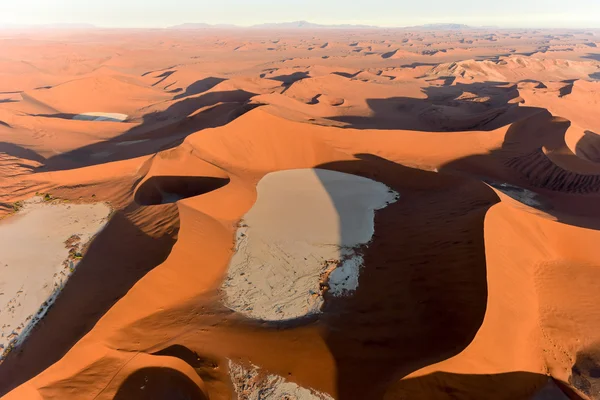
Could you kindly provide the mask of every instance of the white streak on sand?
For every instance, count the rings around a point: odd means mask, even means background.
[[[295,383],[287,381],[282,377],[277,375],[262,373],[257,366],[244,367],[229,360],[229,372],[238,400],[279,400],[283,399],[306,400],[334,400],[330,395],[300,386]]]
[[[542,208],[544,205],[541,200],[541,196],[534,192],[517,186],[506,183],[495,182],[489,181],[483,181],[491,186],[517,201],[534,208]]]
[[[135,140],[119,142],[116,143],[117,146],[127,146],[140,143],[146,142],[150,139],[143,139],[141,140]]]
[[[382,183],[354,175],[319,169],[304,169],[275,172],[267,175],[257,184],[258,198],[252,208],[244,217],[237,232],[235,252],[230,262],[227,278],[223,284],[226,306],[251,318],[269,321],[291,320],[320,312],[324,301],[322,286],[327,281],[326,274],[331,271],[329,279],[330,293],[336,296],[351,294],[357,288],[359,274],[363,261],[362,256],[356,252],[360,246],[369,243],[374,232],[374,211],[383,208],[397,200],[398,194]]]
[[[49,202],[44,202],[42,198],[37,197],[23,202],[22,207],[16,214],[0,221],[0,351],[3,358],[12,347],[20,345],[36,323],[41,319],[54,301],[78,262],[79,254],[83,248],[106,224],[110,213],[110,207],[105,203],[85,204],[76,204]],[[72,255],[69,255],[69,247],[64,243],[71,238]]]
[[[126,121],[129,115],[116,113],[92,112],[78,114],[73,117],[74,120],[95,121],[100,121],[121,122]]]

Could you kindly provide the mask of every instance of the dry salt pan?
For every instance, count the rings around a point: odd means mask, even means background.
[[[54,301],[78,262],[84,247],[106,224],[111,211],[109,206],[103,203],[87,204],[58,203],[37,197],[14,205],[18,210],[15,214],[0,221],[0,349],[1,358],[13,347],[21,344],[33,327],[44,315]]]
[[[229,372],[238,400],[278,400],[283,399],[306,400],[334,400],[331,396],[325,393],[320,392],[302,387],[292,382],[287,381],[281,376],[270,374],[262,374],[259,368],[253,365],[246,367],[235,363],[229,360]]]
[[[121,122],[126,121],[129,115],[117,113],[90,112],[86,113],[78,114],[73,117],[74,120],[95,121],[100,121]]]
[[[544,207],[544,203],[542,197],[536,193],[527,189],[522,188],[511,184],[484,180],[488,184],[498,190],[517,201],[522,203],[531,207],[540,209]]]
[[[330,293],[336,296],[350,295],[358,287],[363,258],[357,251],[359,247],[368,243],[374,234],[374,212],[398,200],[399,195],[384,184],[360,176],[320,169],[301,169],[275,172],[265,176],[257,186],[258,195],[256,203],[244,217],[237,232],[235,252],[230,262],[227,277],[223,284],[225,306],[251,318],[269,321],[291,320],[320,312],[324,302],[322,287],[328,282]]]

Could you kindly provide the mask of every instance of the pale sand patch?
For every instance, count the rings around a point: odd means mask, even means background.
[[[330,291],[333,295],[351,294],[357,287],[362,258],[356,251],[371,240],[374,230],[374,211],[385,207],[398,199],[398,194],[382,183],[354,175],[319,169],[303,169],[276,172],[266,175],[257,186],[258,195],[256,203],[244,217],[237,232],[235,252],[230,262],[227,278],[223,284],[226,306],[251,318],[270,321],[288,320],[319,313],[323,304],[323,287],[328,271]]]
[[[282,399],[299,400],[333,400],[333,397],[325,393],[320,392],[302,387],[292,382],[286,381],[283,377],[276,375],[262,373],[257,366],[244,367],[229,360],[229,372],[238,400],[278,400]]]
[[[129,115],[117,113],[90,112],[86,113],[78,114],[73,117],[74,120],[97,121],[102,121],[121,122],[126,121]]]
[[[3,358],[12,347],[21,344],[34,325],[42,318],[62,288],[77,263],[83,248],[106,224],[111,210],[106,203],[84,204],[75,204],[46,202],[39,196],[22,203],[22,208],[15,214],[0,221],[0,348]]]
[[[125,141],[116,143],[117,146],[127,146],[140,143],[146,142],[150,139],[141,139],[143,140],[139,140]]]
[[[495,182],[493,181],[484,180],[484,182],[519,202],[534,208],[541,209],[545,207],[544,203],[541,196],[534,192],[524,188],[506,183]]]

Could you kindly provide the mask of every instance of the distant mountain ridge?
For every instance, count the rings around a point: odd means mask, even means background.
[[[326,25],[313,23],[306,21],[294,21],[290,22],[268,23],[259,24],[245,27],[229,24],[216,24],[216,25],[204,23],[186,23],[168,27],[168,29],[187,30],[199,29],[222,28],[251,29],[380,29],[381,27],[366,25],[342,24]]]
[[[447,23],[435,23],[433,24],[427,24],[410,27],[410,28],[419,29],[443,30],[458,30],[469,29],[473,29],[475,28],[468,25],[463,24]]]
[[[270,29],[274,28],[293,29],[335,29],[358,28],[362,29],[366,28],[377,29],[382,28],[380,27],[367,25],[343,24],[338,24],[328,25],[312,23],[307,21],[294,21],[292,22],[269,23],[254,25],[253,24],[252,28],[263,28]]]
[[[196,29],[201,29],[222,28],[239,28],[241,27],[231,24],[218,24],[198,23],[185,23],[177,25],[168,27],[167,29],[191,30]]]
[[[187,23],[182,24],[169,27],[168,29],[190,30],[197,29],[226,28],[224,29],[279,29],[283,30],[306,29],[395,29],[436,30],[457,30],[488,29],[499,29],[496,27],[474,27],[466,24],[448,23],[436,23],[413,26],[401,27],[386,27],[369,25],[353,24],[318,24],[303,20],[298,21],[269,23],[258,24],[250,26],[241,26],[230,24]]]
[[[265,23],[248,26],[242,26],[231,24],[211,24],[202,22],[194,23],[185,23],[167,27],[166,29],[175,30],[227,29],[273,29],[284,30],[307,29],[393,29],[458,30],[481,29],[498,29],[498,27],[475,27],[463,24],[447,23],[436,23],[405,27],[387,27],[357,24],[318,24],[303,20],[300,21]],[[0,30],[26,29],[104,29],[89,23],[65,23],[43,24],[22,24],[0,23]]]

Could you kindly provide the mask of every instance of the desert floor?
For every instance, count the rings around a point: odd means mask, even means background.
[[[7,399],[418,399],[600,399],[600,61],[600,31],[484,30],[463,31],[298,29],[294,30],[91,30],[0,31],[0,314],[1,334],[0,393]]]

